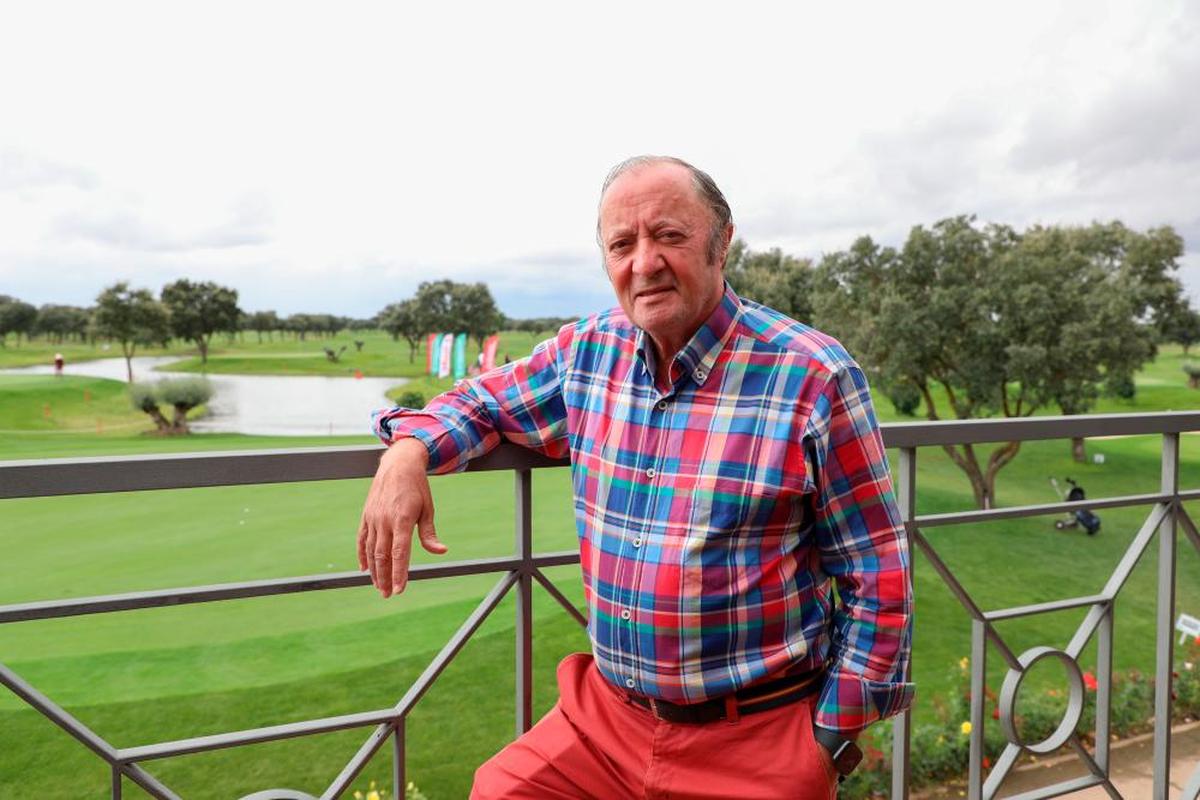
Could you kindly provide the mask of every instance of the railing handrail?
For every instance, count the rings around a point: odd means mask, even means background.
[[[373,476],[383,444],[323,447],[180,453],[122,456],[0,461],[0,499],[44,496],[360,478]],[[1200,411],[1167,412],[889,423],[881,426],[886,447],[901,448],[993,442],[1179,433],[1200,430]],[[483,457],[470,462],[467,471],[519,470],[566,466],[566,459],[553,459],[513,444],[504,444]]]

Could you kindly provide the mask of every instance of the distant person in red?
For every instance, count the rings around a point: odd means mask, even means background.
[[[57,353],[53,356],[55,376],[62,376],[65,362],[64,357],[61,353]]]

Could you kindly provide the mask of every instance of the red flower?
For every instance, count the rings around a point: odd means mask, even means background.
[[[985,755],[982,762],[983,769],[991,769],[991,764],[990,759]]]
[[[1083,678],[1085,686],[1089,691],[1095,691],[1098,687],[1098,683],[1094,674],[1089,671],[1083,673]]]
[[[993,709],[992,716],[993,720],[997,720],[1000,718],[1000,714],[998,706]]]

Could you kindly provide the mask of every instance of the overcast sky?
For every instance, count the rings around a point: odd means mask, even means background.
[[[839,4],[605,3],[193,3],[12,3],[0,12],[0,291],[34,303],[89,304],[103,287],[123,278],[156,291],[178,277],[215,280],[239,289],[242,308],[368,316],[430,279],[485,280],[509,316],[584,314],[613,304],[593,240],[598,187],[611,164],[638,152],[676,154],[711,172],[731,201],[739,234],[756,250],[776,246],[805,257],[847,247],[859,234],[898,244],[911,226],[961,212],[1018,226],[1118,219],[1136,227],[1170,224],[1186,238],[1183,280],[1200,301],[1200,4],[1194,2],[960,3]]]

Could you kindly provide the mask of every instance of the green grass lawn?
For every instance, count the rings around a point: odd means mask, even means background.
[[[0,659],[120,747],[392,705],[495,579],[482,576],[413,584],[402,597],[383,602],[369,587],[0,626]],[[355,569],[354,532],[367,480],[8,500],[0,505],[0,604]],[[1101,510],[1104,528],[1097,537],[1053,530],[1050,518],[928,530],[930,540],[984,609],[1098,592],[1145,516],[1146,509]],[[145,416],[128,408],[120,383],[69,378],[0,376],[0,459],[370,442],[368,437],[279,438],[217,435],[164,439],[117,427]],[[464,797],[475,766],[512,736],[513,613],[507,601],[415,710],[409,726],[409,775],[431,799]],[[151,763],[150,769],[187,797],[231,798],[273,785],[319,793],[368,733],[353,731]],[[0,692],[0,798],[105,797],[109,778],[100,761],[10,695]],[[1027,443],[997,483],[1000,504],[1052,502],[1048,475],[1077,477],[1093,497],[1155,490],[1160,452],[1154,437],[1089,441],[1089,453],[1104,453],[1105,463],[1074,464],[1066,441]],[[453,560],[503,554],[512,549],[512,475],[488,473],[434,479],[439,532]],[[970,641],[968,620],[923,555],[914,557],[917,605],[914,665],[918,720],[932,718]],[[1152,546],[1117,602],[1117,668],[1152,668],[1156,546]],[[553,665],[566,652],[587,648],[582,632],[537,588],[535,636],[537,711],[547,709],[554,698]],[[540,550],[570,549],[575,544],[566,470],[547,470],[534,475],[535,546]],[[967,481],[939,449],[926,447],[919,454],[918,512],[932,513],[970,508]],[[1141,377],[1136,404],[1105,406],[1107,411],[1195,408],[1176,354],[1168,351]],[[1001,630],[1016,651],[1037,644],[1065,645],[1083,612],[1065,612],[1007,624]],[[1200,615],[1200,558],[1181,538],[1177,585],[1179,610]],[[1184,437],[1182,486],[1200,486],[1200,437]],[[553,576],[576,603],[581,602],[577,568],[560,568]],[[390,771],[385,750],[359,781],[384,780]],[[997,689],[1003,674],[995,650],[990,651],[989,684]],[[880,417],[896,418],[885,399]]]

